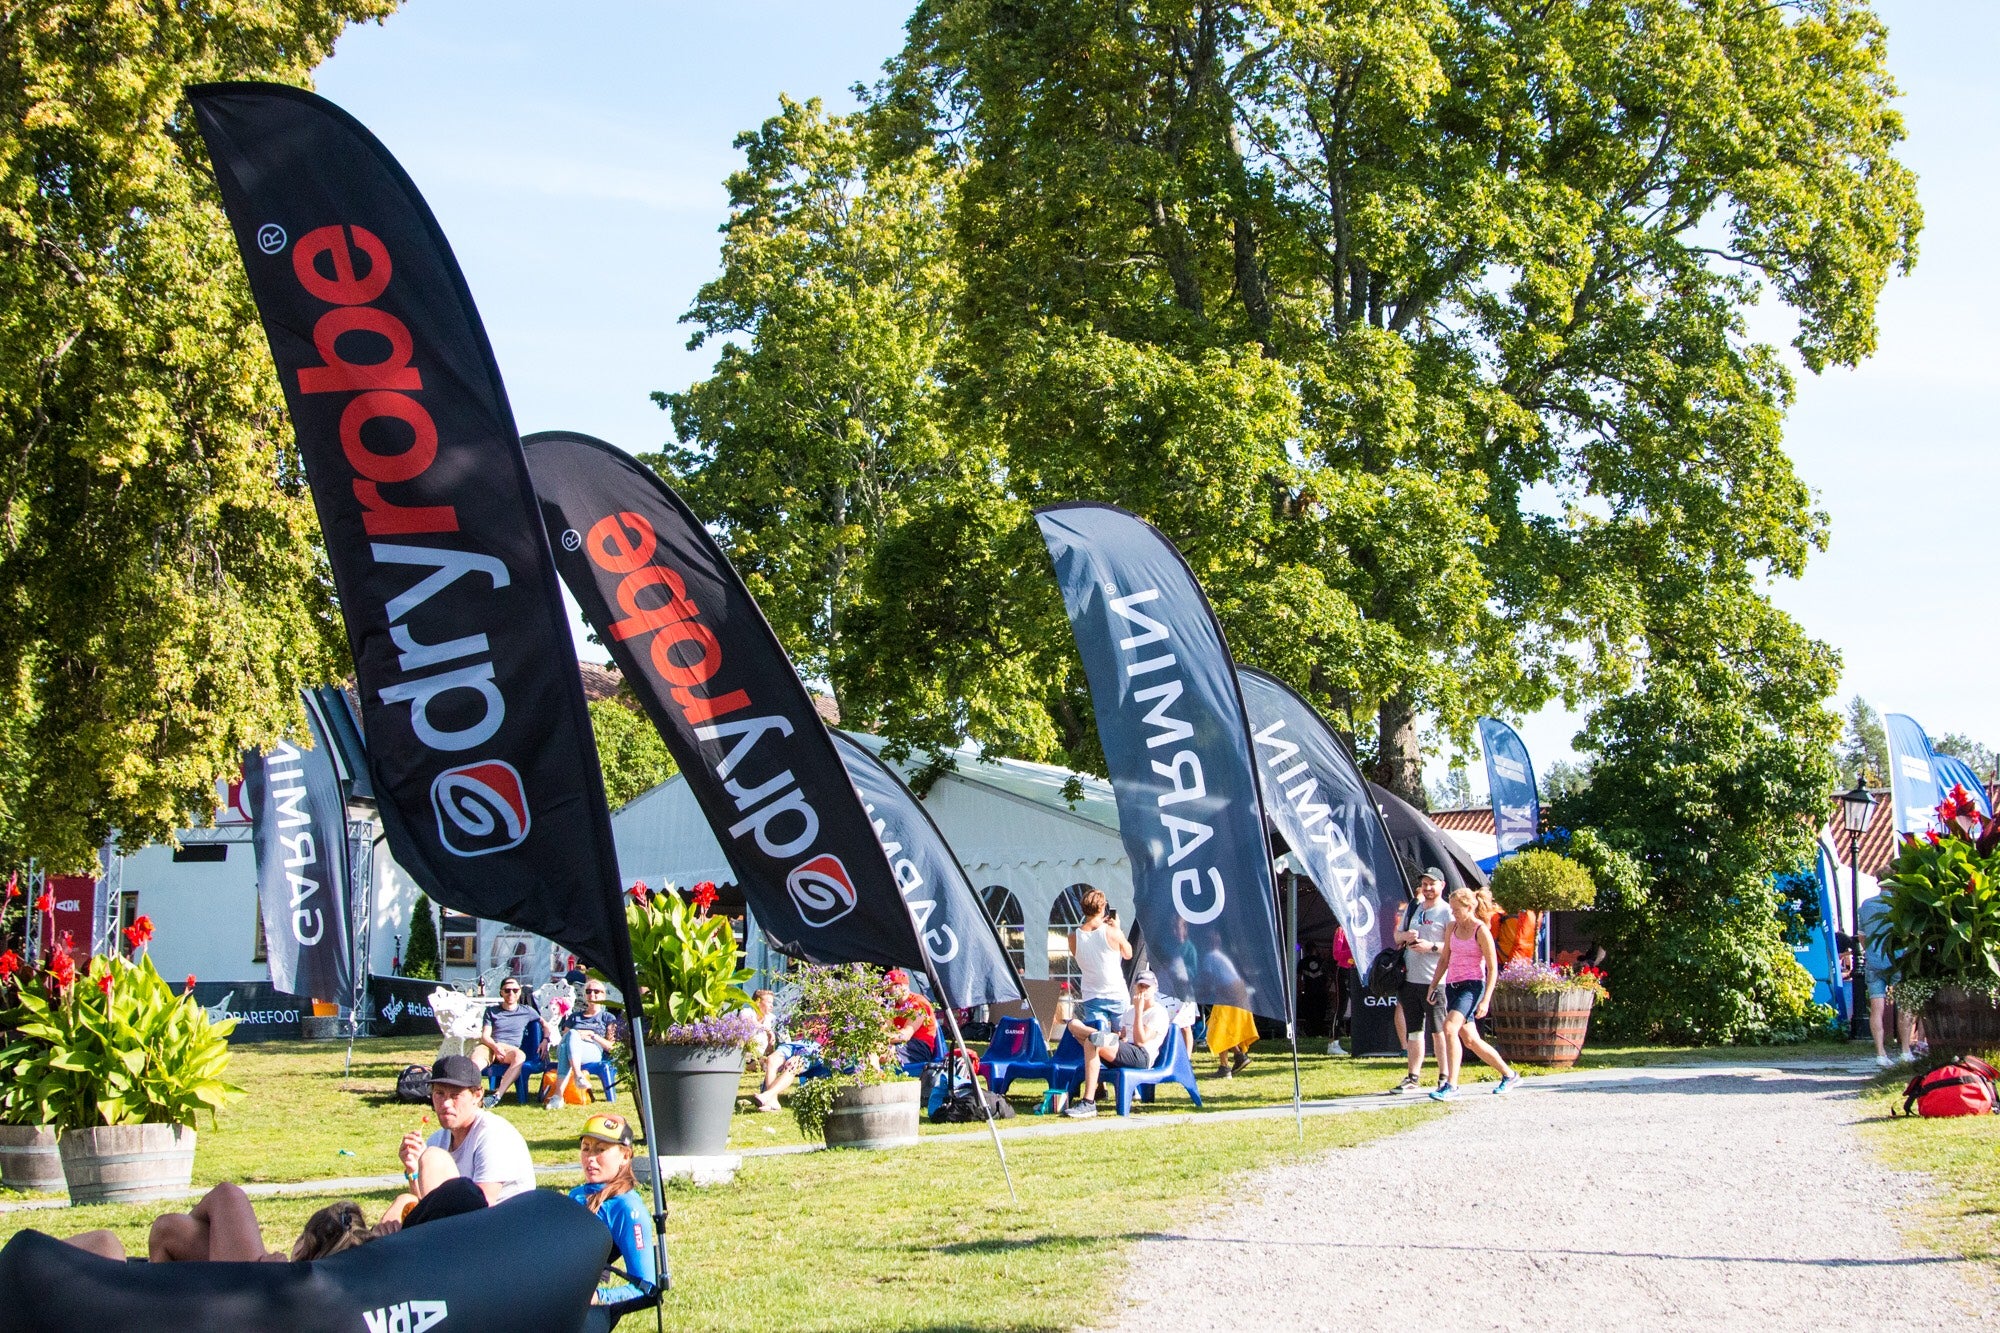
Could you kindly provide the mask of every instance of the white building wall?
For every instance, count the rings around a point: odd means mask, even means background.
[[[205,981],[268,980],[267,966],[252,960],[256,942],[256,873],[248,829],[185,831],[183,842],[218,843],[228,849],[223,862],[175,862],[171,848],[156,844],[115,860],[109,876],[113,888],[138,895],[136,911],[151,918],[156,932],[148,950],[162,976],[176,982],[190,973]]]

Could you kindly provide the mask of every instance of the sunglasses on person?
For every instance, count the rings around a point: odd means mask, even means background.
[[[500,991],[501,995],[512,994],[518,994],[522,991],[518,985],[503,985]]]

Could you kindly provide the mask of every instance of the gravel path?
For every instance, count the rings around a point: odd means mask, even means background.
[[[1301,1165],[1259,1172],[1239,1203],[1136,1246],[1117,1329],[1352,1329],[1739,1328],[1812,1330],[1926,1328],[1995,1320],[2000,1298],[1967,1263],[1913,1254],[1898,1237],[1895,1214],[1929,1188],[1920,1178],[1884,1169],[1865,1153],[1851,1127],[1859,1116],[1855,1073],[1797,1069],[1717,1073],[1678,1071],[1610,1086],[1535,1079],[1504,1099],[1470,1089],[1454,1113],[1411,1131]],[[1449,1182],[1447,1202],[1429,1196],[1400,1215],[1384,1212],[1418,1161]]]

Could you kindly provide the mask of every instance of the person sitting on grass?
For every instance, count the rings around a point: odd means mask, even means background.
[[[1085,1048],[1084,1078],[1080,1095],[1063,1114],[1074,1119],[1096,1116],[1095,1102],[1103,1066],[1143,1069],[1154,1065],[1174,1017],[1158,1000],[1158,983],[1152,970],[1143,970],[1134,978],[1131,991],[1132,1004],[1118,1033],[1102,1032],[1080,1018],[1071,1020],[1069,1030]]]
[[[754,1010],[761,1029],[758,1040],[763,1072],[761,1089],[751,1097],[757,1111],[774,1112],[781,1110],[780,1095],[795,1083],[805,1063],[806,1045],[789,1040],[780,1028],[775,1006],[775,992],[762,988],[753,994]]]
[[[563,1021],[561,1037],[554,1045],[559,1075],[543,1099],[543,1108],[552,1110],[563,1103],[563,1087],[572,1076],[581,1082],[584,1066],[606,1061],[615,1050],[618,1038],[618,1019],[604,1004],[607,994],[606,982],[588,978],[583,984],[581,1004]]]
[[[896,1043],[895,1058],[899,1064],[910,1065],[928,1064],[937,1057],[937,1017],[930,1002],[910,989],[908,973],[898,967],[885,974],[894,1029],[893,1039]]]
[[[433,1066],[430,1097],[441,1128],[425,1139],[416,1130],[405,1135],[398,1151],[410,1189],[392,1204],[389,1214],[408,1226],[488,1206],[535,1188],[534,1166],[524,1138],[507,1120],[481,1105],[479,1091],[483,1083],[478,1068],[467,1056],[445,1055]]]
[[[289,1252],[266,1251],[254,1209],[241,1187],[225,1181],[211,1188],[187,1213],[165,1213],[154,1220],[149,1233],[148,1254],[150,1262],[302,1262],[326,1257],[398,1230],[401,1224],[389,1220],[371,1229],[358,1204],[345,1199],[317,1210],[308,1220]],[[95,1230],[67,1238],[67,1243],[121,1263],[127,1258],[122,1242],[110,1230]]]
[[[568,1190],[568,1198],[590,1209],[608,1226],[620,1261],[630,1280],[608,1271],[602,1277],[593,1303],[608,1304],[644,1296],[657,1286],[653,1223],[637,1190],[633,1166],[633,1132],[629,1121],[615,1113],[598,1113],[587,1119],[580,1132],[580,1164],[585,1183]]]
[[[484,1106],[493,1107],[515,1083],[529,1054],[523,1048],[527,1028],[540,1017],[533,1007],[522,1003],[522,986],[517,979],[510,977],[500,987],[500,1007],[486,1011],[479,1045],[488,1052],[485,1065],[503,1065],[503,1072],[495,1091],[484,1099]]]

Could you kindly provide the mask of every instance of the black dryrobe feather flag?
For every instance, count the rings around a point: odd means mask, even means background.
[[[958,1008],[1007,1003],[1023,998],[1025,988],[989,914],[959,862],[919,799],[878,755],[848,733],[835,731],[837,749],[860,798],[918,930],[921,942],[950,1004]]]
[[[1392,946],[1398,908],[1410,898],[1400,863],[1369,787],[1335,734],[1312,706],[1285,684],[1252,668],[1238,669],[1268,815],[1345,930],[1359,970],[1364,977],[1377,953]]]
[[[821,963],[862,962],[922,969],[924,960],[909,911],[825,726],[772,629],[718,546],[681,500],[650,471],[608,443],[572,433],[543,431],[525,441],[530,471],[563,578],[668,745],[734,870],[756,920],[776,949]]]
[[[1289,1019],[1289,969],[1281,957],[1270,858],[1244,707],[1224,636],[1186,563],[1168,539],[1137,516],[1110,506],[1080,502],[1036,510],[1085,668],[1131,870],[1139,924],[1164,993],[1237,1006],[1274,1018]]]
[[[335,767],[333,748],[312,707],[307,710],[313,745],[305,750],[285,739],[266,752],[245,754],[243,766],[246,803],[251,811],[260,903],[271,984],[280,992],[329,1000],[349,998],[353,983],[350,922],[351,917],[345,796]]]
[[[446,241],[416,187],[374,137],[336,106],[296,88],[222,83],[189,90],[284,389],[321,526],[351,646],[370,775],[394,858],[440,904],[555,939],[636,994],[606,805],[570,633],[511,411],[479,317]]]

